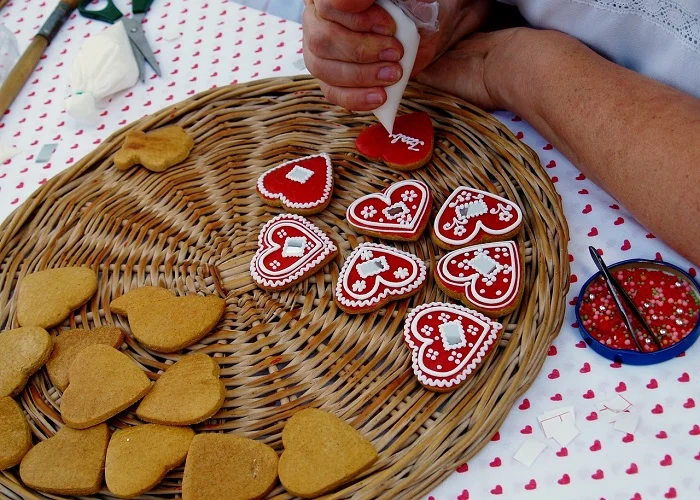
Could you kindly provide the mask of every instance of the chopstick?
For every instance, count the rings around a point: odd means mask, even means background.
[[[632,326],[631,321],[625,309],[620,301],[620,296],[636,319],[641,323],[643,331],[651,337],[659,349],[662,349],[661,343],[646,321],[642,314],[622,286],[612,275],[609,269],[595,247],[589,245],[589,251],[594,262],[600,271],[613,298],[615,304],[622,316],[623,320],[633,339],[639,351],[644,352],[637,336]]]

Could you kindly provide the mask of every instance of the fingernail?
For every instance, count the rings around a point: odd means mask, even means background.
[[[380,60],[385,61],[392,61],[392,62],[401,60],[400,59],[400,54],[397,50],[393,49],[385,49],[380,52],[379,57],[380,55]]]
[[[368,93],[366,97],[366,102],[369,104],[380,104],[383,102],[383,98],[381,94],[377,93]]]
[[[398,73],[396,69],[392,66],[387,66],[381,68],[378,73],[378,79],[383,81],[392,82],[398,80]]]
[[[381,35],[388,36],[392,35],[392,31],[390,30],[388,26],[382,25],[374,25],[371,29],[373,33]]]

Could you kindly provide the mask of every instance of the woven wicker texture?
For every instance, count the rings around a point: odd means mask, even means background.
[[[195,139],[195,148],[184,164],[158,175],[139,167],[122,173],[111,162],[129,127],[121,130],[64,173],[52,179],[0,227],[0,329],[17,327],[13,291],[24,274],[49,267],[86,264],[99,272],[99,288],[94,298],[61,327],[116,325],[128,330],[128,321],[111,313],[108,306],[112,298],[141,285],[161,285],[181,294],[203,292],[226,298],[227,311],[216,331],[188,350],[215,356],[228,392],[223,410],[196,430],[233,432],[268,443],[281,452],[281,431],[287,418],[305,406],[321,407],[341,417],[371,439],[380,454],[378,463],[331,498],[416,498],[430,490],[489,441],[516,401],[534,380],[562,323],[569,281],[568,230],[556,191],[532,152],[491,116],[455,98],[421,86],[409,85],[401,112],[428,111],[436,132],[434,158],[420,170],[405,174],[359,157],[354,148],[355,137],[373,119],[328,105],[312,78],[270,79],[210,90],[131,125],[144,131],[169,124],[181,124]],[[470,381],[454,392],[440,395],[421,388],[411,371],[409,351],[402,341],[403,318],[409,308],[425,302],[447,300],[432,279],[418,295],[368,315],[346,315],[335,304],[331,295],[343,259],[336,260],[307,281],[281,293],[265,293],[254,285],[248,272],[261,225],[283,210],[264,205],[255,193],[255,181],[263,171],[286,160],[326,151],[335,166],[335,194],[329,208],[310,219],[337,241],[344,259],[358,243],[371,239],[356,235],[344,219],[346,207],[359,196],[381,190],[393,181],[416,177],[431,186],[434,196],[433,215],[452,190],[462,184],[487,190],[517,202],[523,209],[526,224],[518,239],[526,261],[524,298],[519,309],[503,320],[506,329],[497,352]],[[41,370],[17,399],[30,416],[34,435],[40,439],[53,435],[62,424],[59,413],[60,394]],[[154,378],[182,355],[152,354],[128,335],[126,351]],[[433,245],[427,232],[418,242],[395,244],[434,265],[444,252]],[[24,499],[32,496],[20,483],[16,468],[0,474],[0,494]],[[177,468],[150,495],[157,499],[177,496],[183,468]],[[137,423],[135,416],[126,413],[110,422],[118,427]],[[280,486],[271,496],[286,498]]]

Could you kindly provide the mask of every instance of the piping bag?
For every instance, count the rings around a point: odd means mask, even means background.
[[[377,0],[377,4],[388,12],[396,24],[396,31],[395,36],[403,46],[404,54],[400,62],[403,72],[402,78],[396,83],[386,88],[387,100],[378,108],[372,111],[389,134],[393,134],[393,127],[400,103],[415,62],[420,40],[419,30],[426,32],[436,32],[439,26],[437,21],[439,5],[437,1],[428,3],[415,0]]]

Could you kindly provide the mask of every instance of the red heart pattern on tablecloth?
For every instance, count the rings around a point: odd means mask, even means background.
[[[501,240],[508,239],[519,231],[522,221],[522,212],[516,204],[502,197],[484,191],[462,186],[456,189],[448,198],[442,206],[436,217],[433,228],[433,238],[436,244],[447,249],[455,249],[471,244],[475,244],[485,241]]]
[[[265,172],[257,180],[257,190],[262,199],[266,202],[273,205],[282,205],[286,210],[308,213],[316,213],[324,209],[330,201],[333,188],[333,170],[330,158],[327,154],[323,153],[285,162]]]
[[[432,196],[427,185],[419,180],[404,180],[392,184],[380,193],[374,193],[361,197],[350,205],[346,211],[346,219],[351,226],[361,233],[391,240],[414,241],[419,238],[427,224],[432,204]]]
[[[522,286],[522,263],[518,246],[514,241],[504,241],[470,246],[450,252],[441,258],[436,266],[435,275],[436,282],[449,295],[462,301],[466,306],[474,308],[490,317],[497,317],[506,314],[514,309],[520,301]]]
[[[270,290],[279,290],[287,288],[313,274],[318,269],[337,255],[338,249],[334,242],[322,231],[312,223],[303,217],[295,214],[282,214],[267,222],[262,228],[258,237],[258,248],[250,264],[250,272],[254,281],[263,288]]]
[[[424,112],[405,114],[397,117],[391,134],[380,124],[372,125],[361,132],[356,141],[356,147],[359,153],[373,160],[382,160],[388,165],[400,170],[413,170],[422,166],[430,159],[433,150],[434,134],[431,118]]]
[[[503,329],[502,325],[475,311],[459,305],[435,302],[421,305],[411,310],[404,321],[404,340],[411,351],[413,371],[422,385],[429,389],[441,392],[454,390],[480,368],[484,361],[496,348]]]
[[[352,252],[345,262],[338,277],[335,293],[335,298],[340,307],[347,312],[354,313],[366,312],[378,309],[388,302],[415,294],[426,283],[427,271],[424,262],[414,255],[385,245],[372,243],[363,243]]]

